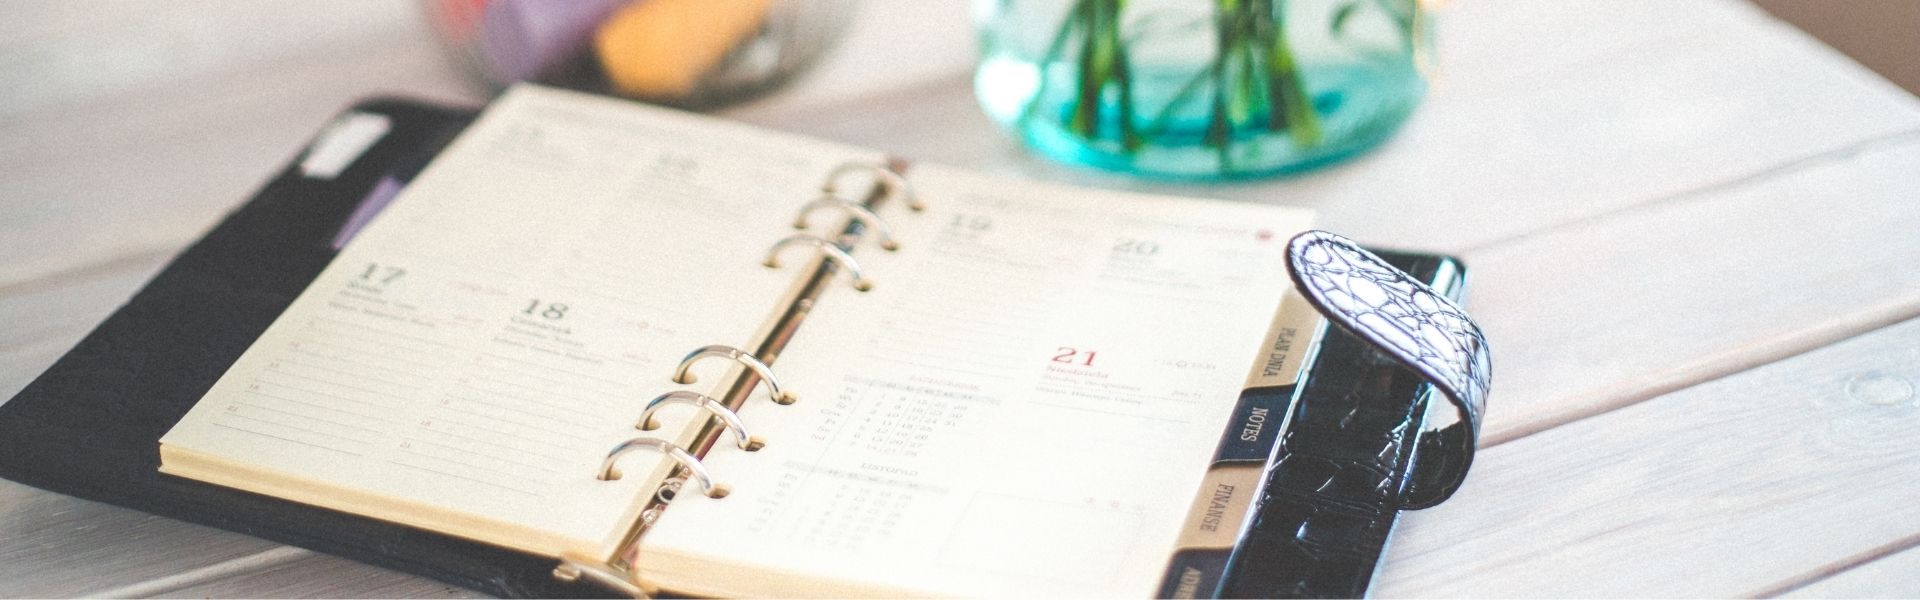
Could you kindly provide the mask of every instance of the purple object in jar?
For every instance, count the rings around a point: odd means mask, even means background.
[[[586,51],[591,34],[601,21],[616,8],[626,4],[628,0],[568,0],[559,2],[534,0],[495,0],[486,6],[481,29],[484,58],[490,75],[500,84],[537,78],[550,69]]]

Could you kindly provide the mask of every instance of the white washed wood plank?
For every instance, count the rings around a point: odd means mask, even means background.
[[[325,598],[486,598],[477,592],[402,573],[372,567],[342,558],[322,554],[306,553],[297,559],[269,563],[224,577],[214,578],[186,587],[152,590],[150,597],[185,598],[310,597]]]
[[[1497,364],[1483,443],[1495,443],[1845,338],[1861,331],[1920,314],[1920,301],[1920,227],[1920,178],[1920,134],[1899,141],[1808,164],[1789,172],[1552,231],[1468,254],[1472,309],[1489,334]]]
[[[1438,507],[1405,515],[1376,591],[1380,596],[1596,596],[1619,597],[1748,595],[1920,531],[1920,480],[1911,476],[1920,452],[1911,435],[1920,425],[1920,343],[1920,321],[1915,319],[1819,350],[1485,450],[1477,458],[1472,479],[1452,500]]]
[[[720,112],[724,115],[762,111],[802,111],[843,105],[850,99],[901,89],[912,89],[972,70],[976,53],[967,0],[918,0],[911,2],[856,2],[852,18],[838,43],[797,79],[764,97]]]
[[[299,560],[312,556],[313,552],[289,546],[279,546],[247,556],[149,579],[128,585],[96,591],[92,595],[104,598],[135,598],[150,597],[233,575],[268,569],[276,565]]]
[[[1771,18],[1744,0],[1488,0],[1456,1],[1441,0],[1431,12],[1435,34],[1440,43],[1436,54],[1439,86],[1463,86],[1470,89],[1515,85],[1553,72],[1641,48],[1663,46],[1672,38],[1696,35],[1705,30],[1744,29]]]
[[[0,597],[76,596],[91,593],[236,559],[273,548],[276,544],[255,538],[55,494],[0,480]]]
[[[264,64],[291,57],[325,57],[373,41],[415,36],[420,24],[415,3],[380,0],[338,0],[318,9],[296,0],[228,0],[198,3],[190,7],[162,3],[19,0],[0,5],[0,81],[8,82],[8,93],[0,96],[0,123],[29,120],[45,114],[63,112],[63,105],[167,85],[226,70],[237,64]]]
[[[331,55],[293,57],[204,78],[103,99],[56,113],[36,113],[34,120],[9,126],[10,136],[0,136],[0,166],[9,175],[0,181],[0,196],[16,200],[1,205],[0,254],[9,258],[0,268],[0,286],[41,277],[78,265],[176,249],[194,238],[228,208],[242,201],[289,159],[325,120],[358,98],[382,91],[477,102],[443,63],[430,42],[407,40],[349,47]]]
[[[1830,576],[1793,590],[1783,596],[1790,598],[1920,598],[1920,548],[1913,548]]]

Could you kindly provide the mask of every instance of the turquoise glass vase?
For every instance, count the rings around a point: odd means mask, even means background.
[[[1389,138],[1413,111],[1426,89],[1421,70],[1432,48],[1427,16],[1415,0],[975,0],[981,55],[975,74],[976,95],[987,114],[1041,154],[1065,162],[1165,179],[1233,179],[1298,171],[1353,156]]]

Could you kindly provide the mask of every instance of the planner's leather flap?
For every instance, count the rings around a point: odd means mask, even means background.
[[[1345,237],[1312,229],[1291,239],[1288,250],[1288,272],[1302,295],[1332,323],[1375,347],[1378,351],[1421,375],[1457,408],[1456,421],[1422,435],[1402,498],[1402,509],[1421,509],[1446,501],[1462,484],[1473,459],[1491,376],[1490,354],[1484,333],[1459,305]]]

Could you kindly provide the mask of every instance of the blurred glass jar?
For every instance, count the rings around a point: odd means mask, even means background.
[[[530,81],[689,108],[710,108],[755,97],[774,89],[805,69],[836,42],[853,10],[854,0],[420,0],[437,35],[459,65],[480,83],[497,90],[518,81]]]
[[[1040,153],[1057,160],[1159,178],[1207,180],[1252,177],[1307,169],[1356,155],[1390,137],[1414,110],[1427,88],[1421,72],[1432,46],[1428,16],[1417,0],[973,0],[982,47],[974,87],[985,113]]]

